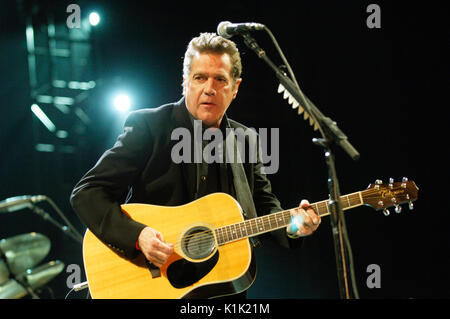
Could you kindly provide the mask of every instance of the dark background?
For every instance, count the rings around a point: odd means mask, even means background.
[[[103,18],[93,34],[94,65],[98,83],[82,106],[93,122],[77,142],[77,151],[71,154],[35,152],[36,120],[30,109],[29,84],[23,10],[31,1],[3,1],[0,5],[0,114],[0,200],[16,195],[41,194],[51,197],[82,233],[85,229],[70,207],[69,196],[74,185],[120,134],[124,118],[111,107],[111,96],[118,89],[127,90],[132,97],[132,110],[177,101],[181,96],[182,60],[188,41],[201,32],[215,32],[219,21],[263,23],[271,29],[289,61],[304,92],[324,114],[335,120],[361,155],[360,161],[354,162],[340,149],[336,149],[336,164],[342,194],[363,190],[377,179],[387,181],[391,177],[398,181],[404,176],[416,182],[420,190],[413,212],[404,207],[401,214],[392,213],[387,217],[365,205],[345,213],[353,254],[360,298],[449,298],[449,206],[445,188],[448,177],[447,88],[443,83],[448,77],[448,55],[444,55],[443,45],[448,42],[448,30],[442,2],[432,1],[417,5],[407,2],[376,1],[381,9],[381,29],[369,29],[366,24],[368,1],[337,2],[325,1],[223,1],[218,5],[211,2],[135,1],[92,1],[32,2],[53,13],[63,24],[68,15],[64,10],[70,2],[80,4],[82,17],[95,8]],[[280,165],[278,173],[270,176],[274,190],[285,208],[295,207],[303,197],[313,202],[328,198],[327,171],[322,150],[310,141],[319,136],[277,93],[278,82],[269,68],[236,37],[243,61],[243,81],[238,96],[227,113],[230,117],[251,127],[280,129]],[[287,251],[265,241],[265,247],[257,250],[258,277],[248,292],[249,298],[339,298],[333,241],[328,217],[324,217],[318,232],[305,240],[302,251]],[[51,239],[52,248],[45,261],[57,259],[65,263],[82,265],[82,247],[29,210],[0,214],[0,239],[33,231],[43,233]],[[70,274],[64,271],[49,284],[55,298],[64,298],[69,291],[65,282]],[[370,263],[381,267],[381,287],[369,289],[366,284]],[[278,66],[281,62],[266,34],[261,32],[253,35]],[[85,298],[84,292],[70,293],[69,298]],[[57,219],[56,213],[45,203],[41,205]],[[42,297],[51,298],[50,291],[44,289]]]

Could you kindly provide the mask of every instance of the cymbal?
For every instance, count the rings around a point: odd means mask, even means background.
[[[10,278],[7,282],[0,285],[0,299],[19,299],[27,295],[28,293],[26,289],[15,280]]]
[[[35,268],[26,270],[24,273],[20,274],[15,278],[19,281],[27,285],[33,289],[39,288],[45,285],[63,271],[64,267],[64,263],[58,260],[54,260],[56,261],[51,261]]]
[[[9,277],[9,273],[10,274],[7,266],[4,260],[2,259],[0,259],[0,285],[1,285],[7,281],[8,281]]]
[[[19,274],[35,266],[45,258],[50,251],[51,243],[49,239],[44,235],[33,232],[14,236],[0,240],[0,252],[6,257],[6,261],[9,267],[10,272],[15,275]]]

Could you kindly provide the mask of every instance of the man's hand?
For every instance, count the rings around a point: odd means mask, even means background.
[[[321,219],[312,208],[307,200],[302,200],[298,209],[291,209],[290,211],[292,218],[291,222],[286,228],[287,233],[289,237],[294,238],[302,237],[310,235],[317,229],[321,221]]]
[[[138,244],[140,249],[148,261],[149,261],[159,268],[163,265],[174,251],[174,245],[170,243],[166,243],[162,237],[161,233],[150,227],[145,227],[141,232],[138,238]]]

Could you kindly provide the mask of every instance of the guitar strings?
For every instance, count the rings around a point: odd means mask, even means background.
[[[276,213],[259,217],[261,222],[255,222],[251,225],[251,220],[256,220],[256,218],[239,223],[229,225],[211,230],[207,230],[195,233],[196,234],[189,235],[183,238],[185,244],[188,239],[192,238],[189,242],[195,246],[190,250],[193,251],[201,250],[209,246],[212,231],[214,231],[219,245],[229,242],[247,238],[252,236],[253,234],[272,231],[266,229],[267,225],[273,229],[284,227],[288,225],[290,220],[290,210],[285,210]],[[283,215],[289,214],[288,221],[284,215],[282,220],[283,222],[281,227],[279,227],[278,219],[269,219],[276,214]],[[184,244],[177,242],[174,247],[179,248]],[[224,233],[220,234],[216,233],[220,228]],[[273,228],[272,226],[275,221],[277,223],[277,227]],[[250,227],[252,234],[248,235]],[[246,234],[242,236],[244,228],[246,233]],[[237,234],[240,230],[241,235]],[[234,231],[232,228],[234,225]]]
[[[196,249],[201,250],[205,245],[208,246],[212,235],[216,240],[219,235],[223,242],[218,242],[219,246],[228,242],[247,238],[252,236],[248,235],[248,227],[253,228],[264,227],[263,232],[271,231],[265,229],[268,225],[270,228],[273,221],[270,220],[270,216],[277,214],[283,215],[290,212],[291,209],[287,209],[270,215],[265,215],[246,221],[217,228],[210,230],[201,231],[183,238],[185,243],[189,239],[190,244],[196,245],[190,250]],[[364,191],[364,198],[369,199],[374,199],[379,198],[380,190],[373,189],[375,190],[368,190]],[[240,229],[241,235],[243,232],[243,225],[245,225],[246,232],[246,236],[239,236],[235,227],[241,225]],[[364,205],[360,201],[359,194],[343,195],[347,196],[347,200],[351,202],[350,196],[358,197],[358,205]],[[319,209],[319,204],[326,207],[327,200],[311,204],[310,207],[314,205]],[[263,222],[246,225],[245,224],[257,219]],[[225,233],[218,235],[216,231],[222,228]],[[180,248],[182,244],[177,242],[173,247]],[[328,212],[318,215],[323,216],[329,214]],[[228,238],[228,240],[223,241],[225,234]],[[215,236],[211,234],[214,230]],[[234,226],[234,231],[230,228]],[[230,229],[225,230],[226,226]],[[236,239],[232,236],[237,235]],[[299,209],[299,207],[295,207],[294,209]],[[282,226],[283,227],[289,224],[288,223]],[[340,200],[343,200],[342,196]],[[256,233],[261,233],[257,231]]]
[[[236,239],[251,237],[251,234],[249,237],[247,227],[256,228],[263,226],[265,229],[267,225],[268,226],[272,226],[273,221],[271,221],[269,215],[264,215],[261,220],[263,220],[262,224],[260,223],[256,223],[252,225],[246,225],[245,229],[247,234],[243,236],[236,233],[236,226],[240,227],[239,224],[236,224],[223,227],[223,228],[228,227],[229,229],[224,231],[225,233],[219,235],[223,240],[225,236],[229,239],[224,242],[231,241],[238,240]],[[209,238],[209,236],[203,236],[199,235],[201,232],[195,234],[197,237],[195,241],[201,242],[202,241]],[[347,195],[349,202],[355,199],[350,198],[351,195],[358,198],[358,204],[360,204],[359,199],[359,195],[355,194]],[[322,203],[322,206],[326,205],[326,201],[318,202],[311,205],[315,205],[319,209]],[[276,213],[281,214],[289,212],[291,210],[287,210]],[[241,225],[240,230],[241,234],[243,233],[243,229]],[[235,226],[235,231],[230,227]],[[365,197],[372,197],[366,194]],[[210,230],[204,232],[210,233]],[[376,190],[375,193],[379,193]],[[282,227],[288,224],[286,223]],[[329,213],[324,213],[324,215]],[[266,217],[266,220],[263,218]],[[218,228],[217,230],[222,228]],[[239,235],[236,237],[234,236]],[[298,208],[293,209],[299,209]],[[231,240],[230,238],[231,235]]]
[[[219,228],[214,229],[214,231],[228,227],[231,234],[227,230],[223,230],[227,233],[219,235],[223,240],[225,235],[229,238],[221,244],[228,242],[249,237],[247,227],[249,226],[253,228],[255,227],[259,227],[263,226],[264,228],[267,226],[271,226],[270,216],[274,214],[268,215],[261,216],[261,220],[263,220],[262,224],[246,225],[247,234],[245,236],[239,235],[235,238],[236,232],[236,228],[239,224],[234,224]],[[189,242],[197,244],[197,247],[201,247],[202,242],[205,242],[208,246],[211,236],[211,230],[207,230],[205,231],[199,232],[192,235],[189,235],[184,238],[185,240],[195,236],[197,237]],[[316,205],[317,208],[321,204],[326,206],[326,201],[321,201],[323,202],[318,202],[311,205]],[[281,214],[289,212],[291,210],[284,210],[286,211],[281,211],[276,214]],[[358,198],[359,202],[359,195],[351,194],[346,196],[349,198],[352,195]],[[369,191],[366,191],[365,197],[371,197],[372,194],[368,195]],[[378,193],[380,190],[375,190],[371,193]],[[243,233],[242,226],[240,227],[241,234]],[[175,247],[179,248],[180,244],[176,244]],[[234,233],[231,226],[235,226]],[[244,224],[246,222],[240,223],[240,224]],[[281,227],[283,227],[288,224],[286,224]],[[379,197],[378,195],[374,198]],[[266,217],[266,220],[263,218]],[[200,234],[204,233],[204,235]],[[230,235],[232,238],[230,239]],[[360,204],[360,202],[357,203]],[[293,209],[299,209],[298,208]],[[320,215],[326,215],[325,214]],[[216,235],[217,237],[217,232]]]
[[[173,247],[179,248],[190,238],[189,243],[195,245],[200,251],[204,246],[208,247],[210,240],[211,236],[217,239],[219,246],[228,242],[247,238],[252,236],[254,234],[249,234],[249,226],[251,231],[255,233],[259,233],[259,231],[254,232],[255,226],[257,230],[262,227],[266,228],[268,226],[270,227],[273,222],[268,220],[270,215],[264,215],[258,218],[263,221],[260,223],[250,224],[251,221],[256,219],[249,220],[242,222],[221,227],[210,230],[201,231],[194,234],[183,237],[183,242],[177,242]],[[246,236],[238,235],[236,227],[240,227],[239,228],[242,235],[244,227],[246,231]],[[285,214],[289,212],[289,210],[277,212],[276,214]],[[220,228],[225,233],[219,234],[217,232]],[[284,222],[283,227],[289,223]],[[215,236],[210,234],[214,231]],[[234,225],[234,230],[230,229]],[[226,235],[227,239],[224,239]],[[249,225],[242,226],[246,224]],[[237,235],[237,237],[232,237]]]

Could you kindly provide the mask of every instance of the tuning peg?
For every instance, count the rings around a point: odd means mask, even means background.
[[[410,210],[413,210],[414,208],[414,206],[411,200],[410,201],[410,197],[409,194],[406,194],[406,199],[409,200],[408,206]]]
[[[285,89],[283,85],[281,84],[279,84],[278,91],[278,93],[282,93]]]
[[[375,189],[379,189],[380,186],[378,185],[381,185],[383,183],[382,180],[377,179],[375,182],[376,186],[375,184]]]
[[[406,183],[408,180],[408,178],[404,177],[402,178],[402,182],[401,186],[402,188],[406,188],[407,187]]]
[[[390,211],[386,208],[385,209],[384,207],[383,212],[385,216],[389,216],[390,215]]]
[[[395,211],[396,213],[400,213],[402,211],[402,207],[399,205],[395,205]]]

